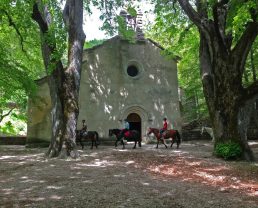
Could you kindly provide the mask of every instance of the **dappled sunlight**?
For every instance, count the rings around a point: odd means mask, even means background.
[[[258,196],[258,183],[256,180],[246,179],[243,180],[242,176],[236,176],[232,177],[234,170],[228,166],[224,165],[218,165],[213,164],[206,160],[199,160],[189,157],[176,157],[169,165],[167,161],[163,162],[167,164],[150,165],[147,169],[151,172],[157,175],[163,175],[185,181],[196,183],[201,183],[210,186],[218,187],[222,190],[237,190],[243,192],[248,195],[253,196]],[[164,158],[161,154],[159,158]]]
[[[145,186],[150,186],[150,183],[144,182],[141,181],[140,183]]]
[[[1,191],[2,191],[4,195],[8,195],[12,194],[12,193],[14,189],[15,188],[10,188],[6,189],[1,189]]]
[[[66,187],[62,186],[55,186],[51,185],[53,186],[47,186],[46,189],[51,189],[58,190]]]
[[[53,195],[49,197],[51,199],[58,200],[62,199],[62,197],[57,195]]]
[[[73,167],[70,168],[73,169],[78,169],[86,167],[98,167],[103,168],[109,166],[114,166],[115,164],[115,162],[113,161],[103,160],[95,159],[95,160],[89,163],[78,163]]]
[[[131,164],[135,163],[135,161],[128,161],[124,164]]]
[[[28,179],[26,180],[20,181],[20,183],[44,183],[47,181],[43,180],[36,180]]]
[[[252,200],[258,202],[256,199],[258,195],[258,186],[257,163],[250,164],[242,162],[226,162],[215,158],[210,154],[210,158],[202,158],[203,154],[199,154],[200,149],[198,145],[186,146],[183,144],[180,149],[170,148],[164,148],[156,149],[154,145],[145,145],[140,149],[122,149],[111,147],[106,147],[95,150],[80,150],[81,160],[76,160],[46,159],[40,154],[34,154],[39,150],[31,150],[29,155],[19,153],[20,157],[13,152],[9,154],[5,152],[1,161],[0,190],[0,195],[1,199],[0,206],[4,205],[8,206],[11,201],[13,206],[8,207],[42,207],[49,203],[54,207],[63,202],[65,198],[71,203],[62,206],[73,207],[73,202],[84,200],[90,196],[90,200],[102,200],[104,204],[111,196],[113,197],[119,193],[126,193],[125,197],[133,193],[137,193],[130,198],[142,197],[146,195],[150,196],[147,201],[151,198],[158,197],[162,200],[175,197],[181,186],[183,195],[186,191],[197,191],[196,187],[214,194],[227,193],[228,198],[235,194],[241,197],[242,201]],[[238,165],[242,168],[240,173],[235,169]],[[197,156],[191,151],[196,147]],[[21,166],[19,162],[25,163]],[[210,151],[211,148],[206,148]]]
[[[118,174],[120,175],[114,175],[114,177],[120,177],[124,178],[127,177],[123,174]]]
[[[0,160],[10,159],[13,158],[17,158],[17,156],[11,156],[7,155],[9,156],[2,156],[1,155]]]
[[[34,197],[32,198],[31,199],[31,200],[36,202],[40,201],[44,201],[46,199],[42,197]]]

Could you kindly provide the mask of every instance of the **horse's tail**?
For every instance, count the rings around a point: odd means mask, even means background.
[[[179,145],[181,142],[181,137],[178,130],[176,130],[176,135]]]

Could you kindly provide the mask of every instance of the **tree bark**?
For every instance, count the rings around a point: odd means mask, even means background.
[[[254,51],[252,47],[250,51],[250,56],[251,68],[253,80],[255,83],[257,81],[256,74],[255,66],[254,61]]]
[[[42,37],[42,52],[45,66],[48,71],[50,65],[56,67],[49,77],[49,85],[52,104],[52,132],[50,145],[46,155],[50,157],[56,157],[58,156],[66,158],[68,156],[75,158],[79,157],[79,156],[76,146],[76,132],[77,120],[79,112],[78,104],[80,80],[82,63],[83,43],[84,45],[85,35],[82,28],[83,14],[83,0],[67,0],[63,13],[66,26],[68,30],[68,67],[64,70],[61,60],[56,60],[51,58],[56,48],[55,44],[50,44],[44,36],[48,33],[51,18],[47,8],[45,5],[38,5],[42,2],[39,1],[34,5],[32,18],[39,24]],[[42,11],[38,8],[43,8],[43,11]]]
[[[78,157],[78,153],[76,150],[76,132],[77,122],[79,111],[79,107],[78,103],[81,72],[82,62],[83,47],[85,39],[85,35],[82,28],[83,20],[83,0],[67,0],[63,13],[63,17],[68,30],[68,66],[65,71],[64,90],[64,144],[62,152],[74,158]]]
[[[233,141],[239,144],[243,151],[242,157],[250,161],[254,160],[253,154],[247,142],[246,135],[250,117],[250,104],[254,96],[258,94],[258,83],[256,82],[245,90],[242,85],[242,78],[244,71],[244,67],[248,53],[258,33],[258,22],[249,22],[245,31],[242,36],[238,41],[235,47],[232,49],[231,34],[225,34],[225,24],[227,16],[227,6],[228,0],[222,0],[215,4],[213,8],[213,14],[214,20],[208,19],[208,13],[206,1],[197,0],[197,11],[195,11],[187,0],[178,0],[181,7],[192,21],[199,29],[200,33],[200,67],[204,92],[214,132],[215,140],[214,148],[219,143],[224,143],[229,141]]]

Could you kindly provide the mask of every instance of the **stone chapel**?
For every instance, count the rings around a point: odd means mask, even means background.
[[[134,43],[124,39],[118,35],[106,41],[100,45],[84,50],[83,57],[83,63],[81,77],[79,101],[79,109],[80,109],[77,129],[81,129],[82,121],[84,118],[89,130],[97,131],[102,140],[108,139],[109,129],[116,128],[122,128],[123,120],[127,118],[131,128],[140,131],[143,139],[145,137],[148,127],[154,127],[161,128],[163,118],[167,116],[169,128],[181,130],[181,119],[179,105],[177,67],[176,60],[167,58],[162,55],[163,48],[157,43],[144,37],[140,27],[139,19],[137,24],[133,25],[136,32],[136,40]],[[41,101],[36,104],[29,101],[27,143],[49,142],[51,137],[51,103],[48,86],[46,78],[37,81],[39,87],[38,94]],[[121,15],[127,16],[126,12]]]

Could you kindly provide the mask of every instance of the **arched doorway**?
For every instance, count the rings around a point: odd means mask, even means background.
[[[130,130],[136,130],[140,132],[140,136],[141,134],[141,117],[136,113],[130,113],[127,117],[127,119],[130,125]]]

